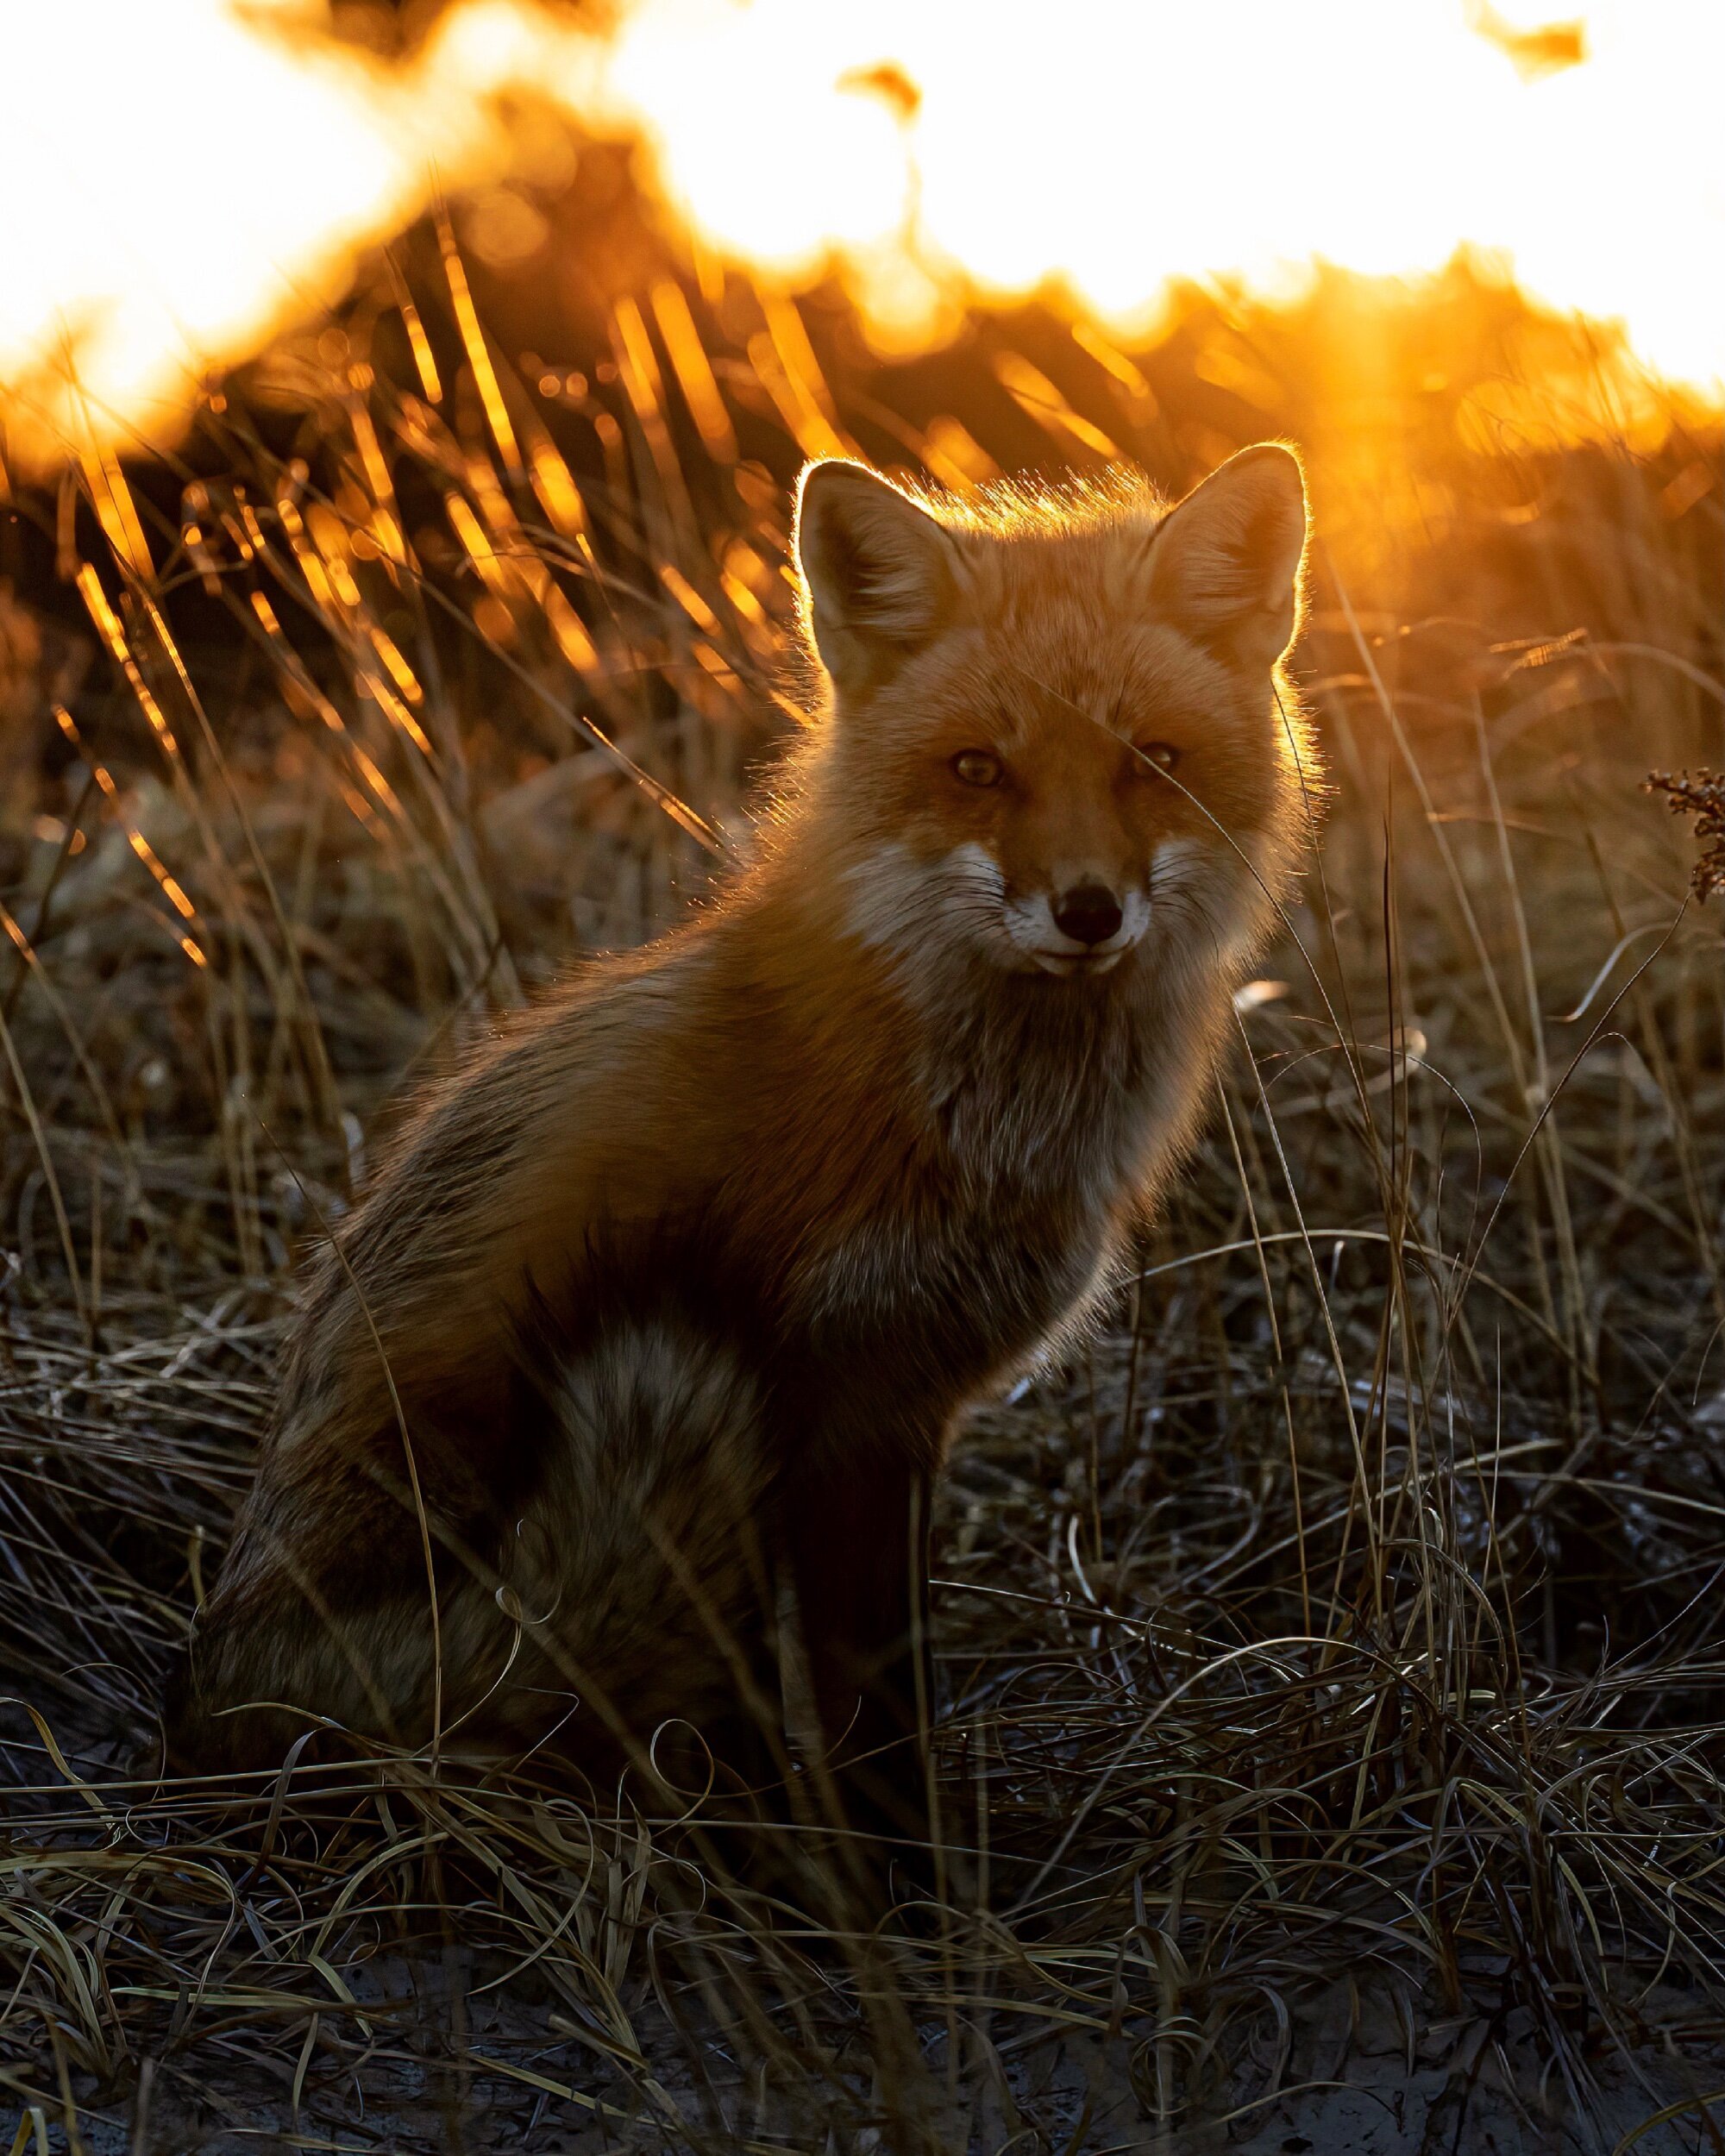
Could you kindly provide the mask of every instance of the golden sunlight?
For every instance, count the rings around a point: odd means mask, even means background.
[[[949,0],[634,0],[608,34],[518,0],[455,0],[411,60],[394,65],[336,39],[317,0],[62,0],[8,24],[9,124],[0,137],[0,183],[14,205],[0,263],[0,381],[13,392],[13,453],[40,461],[83,440],[168,436],[204,369],[253,352],[274,329],[337,296],[364,247],[390,237],[439,193],[520,174],[533,148],[501,113],[504,99],[546,99],[589,128],[643,139],[662,191],[703,243],[793,287],[839,263],[883,349],[933,341],[965,291],[1019,294],[1054,280],[1109,323],[1145,326],[1171,279],[1238,275],[1259,292],[1292,289],[1314,259],[1372,273],[1435,271],[1465,242],[1499,260],[1533,298],[1626,326],[1634,351],[1654,370],[1716,395],[1725,367],[1725,197],[1712,100],[1725,71],[1725,13],[1714,0],[1577,0],[1578,21],[1530,1],[1229,0],[1196,9],[1135,0],[1000,1],[986,12]]]
[[[1725,12],[1706,0],[1593,0],[1567,43],[1534,41],[1545,9],[1465,7],[1462,0],[1320,0],[1296,9],[1271,0],[1190,9],[1100,0],[1002,0],[988,11],[914,0],[809,6],[802,0],[644,0],[623,28],[607,78],[648,131],[669,191],[713,243],[795,274],[839,248],[883,311],[916,301],[907,254],[936,282],[955,270],[995,292],[1022,292],[1054,275],[1107,319],[1143,317],[1169,279],[1239,273],[1258,288],[1283,286],[1314,257],[1370,273],[1438,268],[1463,241],[1504,257],[1528,293],[1560,307],[1626,321],[1638,351],[1671,376],[1709,384],[1725,366],[1725,290],[1709,269],[1725,245],[1725,204],[1711,101],[1725,68]],[[772,123],[738,129],[735,114],[750,101]]]
[[[172,436],[209,368],[247,356],[286,322],[311,317],[347,288],[361,250],[398,232],[437,195],[515,168],[519,160],[497,116],[496,98],[549,63],[573,94],[586,41],[509,0],[461,0],[407,66],[394,69],[329,36],[327,8],[295,0],[56,0],[54,6],[13,13],[1,32],[9,93],[0,145],[0,191],[12,208],[0,247],[0,375],[13,454],[36,463],[93,440],[159,443]]]

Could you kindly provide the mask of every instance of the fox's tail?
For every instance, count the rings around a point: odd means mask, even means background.
[[[215,1594],[201,1612],[168,1700],[168,1762],[183,1771],[232,1771],[273,1766],[306,1731],[397,1745],[492,1753],[549,1739],[577,1752],[649,1746],[661,1721],[734,1707],[774,1597],[760,1526],[768,1496],[762,1387],[742,1351],[686,1310],[608,1311],[573,1334],[536,1301],[517,1359],[522,1379],[506,1405],[509,1446],[525,1448],[524,1496],[501,1519],[426,1498],[423,1526],[411,1493],[356,1457],[333,1462],[324,1444],[318,1472],[294,1473],[292,1448],[282,1448],[266,1471]]]

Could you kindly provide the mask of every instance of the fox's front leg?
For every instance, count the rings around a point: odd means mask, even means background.
[[[849,1828],[896,1839],[927,1840],[926,1724],[932,1704],[932,1666],[927,1647],[928,1525],[932,1470],[906,1446],[817,1457],[794,1475],[786,1494],[784,1528],[808,1671],[824,1745],[823,1795]]]

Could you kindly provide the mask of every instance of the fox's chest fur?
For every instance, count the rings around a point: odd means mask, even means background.
[[[1069,999],[1057,985],[1040,999],[982,997],[947,1006],[939,1027],[903,1026],[907,1080],[886,1131],[872,1206],[812,1242],[789,1279],[788,1313],[820,1354],[869,1357],[874,1372],[895,1371],[906,1395],[925,1395],[934,1413],[1006,1375],[1090,1303],[1104,1284],[1132,1213],[1157,1176],[1160,1155],[1179,1138],[1189,1042],[1142,987],[1130,981],[1107,998]]]

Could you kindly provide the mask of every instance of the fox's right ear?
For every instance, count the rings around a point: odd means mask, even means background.
[[[807,467],[799,489],[794,545],[805,590],[807,624],[822,663],[841,694],[863,694],[878,686],[946,624],[957,599],[956,549],[947,530],[894,487],[858,464],[828,460]]]

